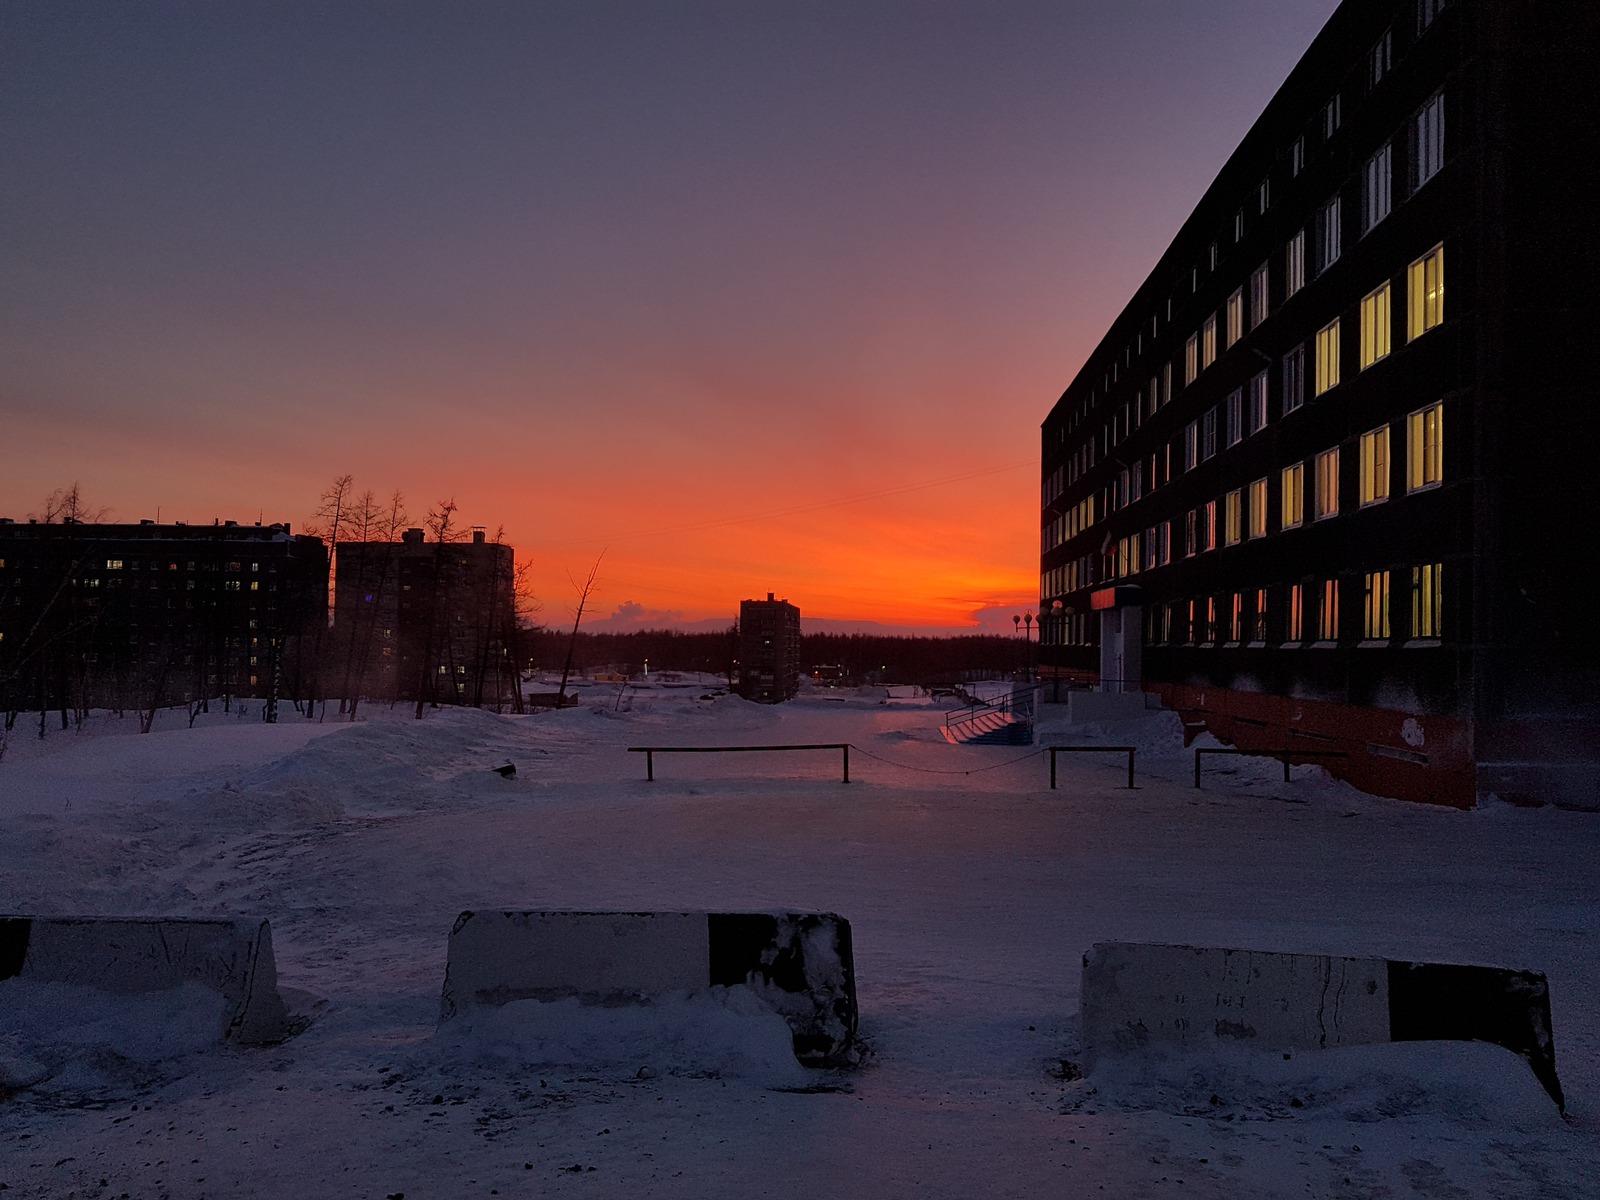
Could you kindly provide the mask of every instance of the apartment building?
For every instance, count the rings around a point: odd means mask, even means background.
[[[1600,407],[1590,334],[1596,326],[1595,147],[1600,119],[1592,65],[1600,59],[1600,6],[1524,0],[1347,0],[1335,12],[1042,424],[1041,593],[1043,671],[1118,689],[1155,691],[1189,723],[1243,748],[1321,750],[1329,767],[1371,793],[1465,806],[1486,795],[1600,807],[1600,628],[1590,598],[1600,567],[1595,534]]]

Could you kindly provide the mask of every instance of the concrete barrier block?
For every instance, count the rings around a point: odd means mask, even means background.
[[[778,913],[638,913],[483,910],[461,913],[450,934],[440,1019],[449,1020],[479,1005],[498,1005],[521,999],[550,1000],[577,997],[581,1002],[609,1004],[647,1001],[662,993],[718,986],[748,986],[785,1017],[791,1028],[796,1056],[803,1064],[826,1065],[849,1061],[858,1025],[849,922],[834,914]]]
[[[1084,956],[1080,1011],[1085,1056],[1090,1068],[1101,1053],[1137,1051],[1156,1044],[1194,1049],[1219,1042],[1245,1043],[1267,1050],[1304,1050],[1411,1040],[1477,1040],[1501,1045],[1524,1057],[1552,1099],[1565,1108],[1555,1068],[1546,978],[1541,974],[1500,968],[1172,945],[1101,943]]]
[[[287,1034],[287,1016],[277,985],[270,926],[265,920],[221,920],[113,918],[46,918],[0,916],[0,979],[13,977],[82,986],[120,994],[137,994],[171,989],[194,980],[222,994],[229,1015],[224,1035],[245,1044],[279,1041]]]

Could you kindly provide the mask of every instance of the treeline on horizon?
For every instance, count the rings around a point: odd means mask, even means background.
[[[940,637],[821,633],[801,634],[801,671],[808,675],[814,667],[838,667],[847,679],[862,681],[933,683],[1020,671],[1037,648],[1025,646],[1021,640],[1000,635],[970,635]],[[589,673],[613,668],[631,674],[641,673],[647,661],[650,671],[700,671],[729,677],[738,655],[737,625],[720,632],[697,632],[661,629],[626,632],[577,632],[553,627],[522,630],[523,662],[543,671],[561,670],[570,643],[575,672]]]

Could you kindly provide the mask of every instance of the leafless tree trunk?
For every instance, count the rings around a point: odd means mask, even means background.
[[[572,579],[573,586],[578,590],[579,600],[575,613],[574,623],[570,637],[557,699],[558,706],[564,705],[566,700],[566,688],[570,675],[579,626],[584,612],[597,579],[599,567],[604,555],[602,550],[582,586]]]

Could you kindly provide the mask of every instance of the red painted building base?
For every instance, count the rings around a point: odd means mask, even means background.
[[[1478,786],[1472,723],[1461,719],[1307,700],[1213,687],[1147,683],[1144,689],[1155,693],[1184,720],[1187,741],[1203,731],[1239,749],[1269,751],[1341,752],[1344,757],[1306,757],[1303,761],[1325,766],[1329,773],[1370,794],[1462,808],[1474,807]]]

